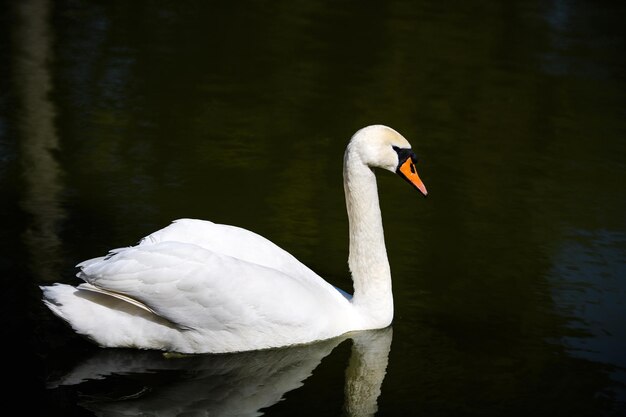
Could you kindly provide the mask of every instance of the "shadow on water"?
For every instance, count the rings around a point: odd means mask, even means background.
[[[113,349],[102,350],[75,366],[73,370],[49,385],[49,389],[70,389],[83,392],[78,404],[100,416],[150,415],[159,416],[192,415],[227,416],[258,416],[264,410],[284,399],[285,394],[302,386],[324,358],[348,338],[352,339],[352,350],[345,374],[344,403],[343,410],[347,416],[373,416],[377,410],[377,402],[385,375],[392,338],[392,328],[377,331],[358,332],[348,336],[302,346],[235,354],[180,356],[162,353]],[[334,410],[333,414],[338,415],[342,410]],[[96,381],[108,382],[100,384]]]
[[[23,238],[30,254],[31,268],[39,280],[44,282],[58,275],[61,261],[61,240],[58,235],[59,227],[65,216],[61,201],[62,185],[62,169],[52,153],[59,151],[59,142],[54,123],[56,115],[55,105],[50,97],[53,87],[51,68],[54,36],[50,26],[51,3],[46,0],[27,0],[15,4],[15,21],[13,26],[15,41],[15,52],[13,56],[13,78],[19,102],[17,123],[19,127],[22,172],[25,184],[21,204],[25,212],[29,214],[31,219]]]

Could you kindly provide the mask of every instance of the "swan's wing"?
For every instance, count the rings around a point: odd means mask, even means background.
[[[80,265],[82,269],[78,276],[95,287],[131,298],[138,301],[157,314],[182,328],[193,329],[240,336],[246,338],[265,337],[280,328],[285,337],[292,335],[284,329],[290,328],[293,332],[317,334],[322,331],[334,332],[336,327],[342,325],[349,302],[329,284],[320,278],[315,280],[298,276],[289,276],[278,270],[214,252],[193,244],[176,242],[160,242],[116,250],[106,257],[93,259]]]
[[[290,276],[295,276],[315,281],[320,277],[286,251],[267,239],[251,231],[238,227],[213,223],[209,221],[190,219],[178,219],[168,226],[142,239],[139,245],[149,245],[161,242],[177,242],[194,244],[215,253],[226,255],[248,262],[268,267],[282,272]]]
[[[149,313],[156,314],[155,312],[148,307],[142,303],[134,299],[127,296],[97,287],[88,283],[84,283],[77,286],[77,289],[96,293],[101,294],[118,299],[142,309]]]

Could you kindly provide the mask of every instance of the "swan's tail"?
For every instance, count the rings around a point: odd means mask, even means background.
[[[69,318],[62,307],[63,305],[67,304],[68,299],[73,296],[73,294],[76,290],[76,288],[68,285],[59,284],[55,284],[52,286],[41,286],[40,288],[43,293],[43,302],[55,315],[72,325]]]
[[[114,296],[101,291],[94,291],[90,288],[76,287],[64,284],[55,284],[51,286],[42,286],[43,296],[43,302],[54,314],[68,323],[74,331],[89,338],[102,347],[138,347],[149,348],[153,344],[155,349],[167,349],[171,343],[183,343],[180,331],[170,323],[152,312],[144,306],[139,306],[121,297]]]

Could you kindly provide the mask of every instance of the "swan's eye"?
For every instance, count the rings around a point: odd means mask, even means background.
[[[401,148],[392,145],[392,147],[398,156],[399,163],[398,168],[408,160],[411,160],[410,166],[411,172],[414,173],[417,171],[413,164],[417,164],[417,157],[413,152],[411,148]]]

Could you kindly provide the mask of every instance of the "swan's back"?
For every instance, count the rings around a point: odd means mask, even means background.
[[[176,242],[192,244],[203,248],[211,252],[229,256],[246,262],[271,268],[298,279],[309,280],[318,283],[321,278],[292,255],[264,237],[248,230],[239,227],[215,223],[208,221],[192,219],[178,219],[168,226],[147,236],[140,241],[139,245],[150,245],[162,242]]]

